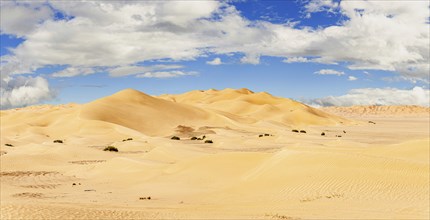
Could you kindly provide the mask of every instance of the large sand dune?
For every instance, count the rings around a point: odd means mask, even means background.
[[[429,144],[429,123],[428,108],[408,108],[408,117],[379,117],[379,114],[398,112],[390,108],[379,108],[377,114],[355,114],[362,107],[342,108],[343,118],[292,100],[273,96],[267,93],[254,93],[246,89],[226,90],[193,91],[180,95],[150,96],[135,90],[126,90],[84,105],[38,106],[1,111],[1,219],[170,219],[219,219],[223,218],[236,219],[388,219],[429,219]],[[189,140],[193,135],[200,138],[204,135],[215,143],[207,144],[202,140]],[[108,144],[117,147],[119,152],[102,151]],[[306,130],[306,133],[295,133],[291,129]],[[170,140],[173,135],[179,136],[182,140]],[[64,143],[52,143],[58,138]]]

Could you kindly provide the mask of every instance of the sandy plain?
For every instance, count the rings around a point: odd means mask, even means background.
[[[135,90],[128,89],[90,103],[54,106],[46,105],[1,111],[1,215],[1,219],[429,219],[429,178],[430,108],[411,106],[395,106],[387,107],[359,106],[347,108],[328,108],[316,109],[288,99],[273,96],[267,93],[254,93],[246,89],[193,91],[179,95],[150,96]],[[107,146],[116,146],[120,152],[102,151]],[[205,135],[205,140],[190,140],[191,136],[201,138]],[[171,140],[171,136],[178,136],[182,140]],[[295,128],[307,133],[292,132]],[[210,138],[214,143],[203,143]],[[64,143],[53,143],[60,139]]]

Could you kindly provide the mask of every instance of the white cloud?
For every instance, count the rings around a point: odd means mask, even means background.
[[[51,75],[54,77],[72,77],[80,75],[87,75],[95,73],[95,72],[93,68],[77,67],[70,67],[63,70],[56,72]]]
[[[141,78],[173,78],[183,76],[189,76],[198,75],[198,73],[193,71],[189,72],[181,71],[160,71],[156,72],[148,72],[141,74],[136,75],[136,77]]]
[[[207,61],[206,63],[210,65],[219,65],[223,64],[220,58],[216,57],[218,58],[215,58],[211,61]]]
[[[83,67],[105,66],[109,67],[133,65],[143,61],[162,59],[179,60],[191,60],[209,53],[223,54],[240,53],[246,54],[240,61],[244,63],[258,64],[260,56],[288,57],[284,62],[306,62],[305,57],[315,57],[308,62],[331,63],[346,63],[350,69],[371,69],[395,71],[404,76],[416,78],[426,78],[429,70],[429,46],[428,1],[403,2],[359,1],[343,1],[339,3],[323,0],[312,0],[305,7],[306,12],[335,11],[348,18],[342,23],[322,28],[296,28],[294,24],[275,24],[265,21],[249,21],[227,2],[221,3],[214,1],[198,1],[176,2],[153,1],[108,2],[54,1],[50,3],[52,7],[67,14],[72,19],[66,20],[53,20],[44,15],[36,19],[31,16],[38,13],[24,13],[31,20],[39,20],[36,25],[32,25],[31,31],[23,31],[26,41],[11,51],[20,63],[33,66],[56,65],[69,65],[73,67]],[[1,16],[8,23],[26,23],[18,19]],[[27,11],[29,7],[11,2],[17,10]],[[18,34],[5,28],[4,33]]]
[[[311,62],[311,60],[305,57],[289,57],[285,59],[281,62],[288,63],[304,63]]]
[[[260,63],[260,56],[256,54],[248,54],[246,55],[240,59],[241,63],[247,64],[251,64],[256,65]]]
[[[340,76],[346,74],[342,71],[339,71],[331,69],[322,69],[313,73],[316,73],[314,74],[323,75],[335,75]]]
[[[348,76],[348,80],[350,81],[354,81],[358,79],[357,77],[352,76]]]
[[[402,76],[396,76],[394,77],[386,77],[380,78],[384,81],[392,83],[393,82],[397,82],[406,81],[411,83],[416,84],[420,82],[422,83],[429,84],[429,79],[421,78],[412,77]]]
[[[306,103],[318,106],[342,106],[365,105],[412,105],[429,106],[430,102],[430,96],[429,98],[430,91],[421,87],[415,87],[410,90],[406,90],[391,88],[372,88],[354,89],[349,91],[346,95],[338,96],[330,96],[322,98],[314,99]]]
[[[0,1],[0,8],[1,24],[0,29],[2,34],[7,33],[15,35],[21,37],[25,36],[29,34],[37,28],[37,25],[50,18],[53,16],[53,12],[48,6],[43,4],[40,2],[26,2],[4,1]]]
[[[0,90],[1,98],[1,109],[5,109],[15,107],[20,107],[29,105],[36,104],[42,101],[51,99],[54,97],[54,93],[49,87],[47,80],[41,77],[29,77],[19,76],[14,78],[6,77],[1,79],[1,86]]]
[[[164,70],[169,70],[185,68],[183,66],[179,65],[163,65],[143,66],[138,66],[130,65],[128,66],[122,66],[114,68],[109,71],[110,76],[115,77],[125,76],[132,75],[141,74],[146,72]]]
[[[325,11],[331,13],[335,13],[336,9],[338,9],[339,5],[340,4],[331,0],[311,0],[304,6],[305,8],[305,12],[307,12],[306,17],[309,18],[311,17],[311,13],[320,12]]]

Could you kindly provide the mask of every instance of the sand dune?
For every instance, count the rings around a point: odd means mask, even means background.
[[[135,90],[126,90],[84,105],[38,106],[1,111],[1,196],[1,219],[237,219],[429,219],[429,171],[430,119],[424,107],[365,107],[316,109],[291,100],[273,96],[267,93],[255,93],[247,89],[227,90],[192,91],[181,95],[150,96]],[[189,140],[193,135],[200,138],[204,135],[215,143],[209,144],[201,140]],[[334,110],[344,112],[343,116],[354,115],[353,120],[331,114]],[[102,151],[108,144],[117,147],[119,152]],[[394,118],[380,117],[381,114],[397,114]],[[304,129],[307,133],[294,133],[292,129]],[[179,135],[182,140],[170,140],[171,135]],[[397,112],[407,113],[408,117],[400,116]],[[64,143],[53,143],[58,138]],[[370,117],[374,123],[368,123]]]
[[[333,115],[324,112],[287,98],[275,97],[265,92],[255,93],[247,89],[241,89],[237,90],[231,89],[226,89],[218,91],[216,90],[198,91],[193,91],[180,95],[164,95],[159,97],[172,101],[180,103],[185,103],[199,106],[206,109],[212,109],[230,113],[239,116],[252,119],[255,121],[267,120],[280,122],[287,126],[302,125],[318,125],[329,124],[333,125],[350,122],[349,120]]]
[[[397,117],[395,116],[401,117],[410,116],[414,117],[419,116],[425,116],[430,117],[430,108],[421,106],[353,106],[351,107],[327,107],[321,108],[321,110],[334,114],[346,116],[365,116],[370,117],[368,116],[391,117]]]
[[[83,106],[80,113],[80,117],[86,119],[107,122],[119,125],[136,130],[149,135],[167,135],[179,125],[191,125],[199,127],[209,124],[214,126],[221,125],[232,125],[227,120],[211,112],[205,110],[198,107],[167,101],[150,96],[135,90],[128,89],[117,93],[111,96],[97,100]],[[132,113],[129,109],[133,109]]]

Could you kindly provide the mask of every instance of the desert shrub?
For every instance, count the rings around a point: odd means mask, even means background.
[[[294,132],[298,133],[299,131],[295,129],[293,129],[292,132]]]
[[[116,147],[112,146],[108,146],[104,148],[104,151],[109,151],[118,152],[118,149]]]
[[[54,140],[53,143],[63,143],[63,141],[61,140]]]
[[[300,133],[306,133],[306,131],[304,130],[300,130]]]
[[[322,131],[321,136],[325,136],[325,132],[323,132]]]
[[[202,139],[203,141],[206,137],[204,134],[202,137]]]
[[[130,141],[134,139],[132,138],[128,138],[126,139],[121,140],[124,142],[126,141]]]
[[[270,134],[266,134],[268,133],[264,134],[264,136],[270,136]]]
[[[205,143],[213,143],[213,141],[211,140],[205,140],[204,144]]]
[[[261,134],[260,133],[259,137],[263,137],[265,135]]]
[[[345,129],[344,131],[343,129],[343,133],[346,133]]]
[[[197,140],[199,138],[195,137],[191,137],[191,140]]]
[[[141,197],[138,199],[143,200],[151,200],[151,197]]]
[[[343,137],[340,135],[336,135],[336,137]]]
[[[376,123],[372,121],[368,121],[368,123],[375,124],[376,124]]]
[[[180,138],[176,136],[171,137],[172,140],[180,140]]]
[[[11,144],[6,143],[5,146],[12,147],[14,146]]]

